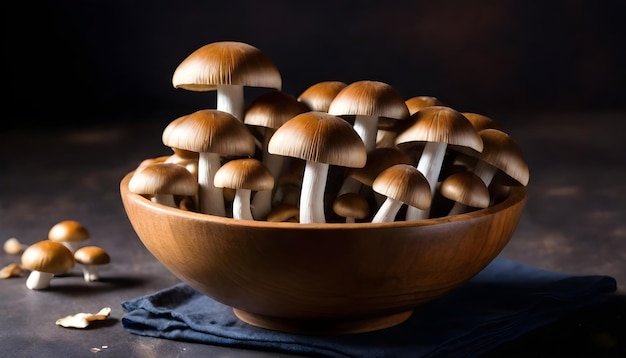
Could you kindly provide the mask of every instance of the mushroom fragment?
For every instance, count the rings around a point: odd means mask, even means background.
[[[73,315],[69,315],[62,318],[57,319],[55,323],[56,325],[68,328],[85,328],[90,325],[94,321],[105,320],[109,318],[111,310],[111,307],[103,307],[99,312],[95,313],[78,313]]]
[[[55,274],[61,274],[70,270],[75,264],[74,258],[72,253],[67,247],[60,243],[49,240],[44,240],[31,245],[22,253],[21,260],[22,267],[31,271],[26,282],[26,286],[32,290],[37,290],[49,287],[51,281]]]
[[[85,281],[88,282],[98,281],[100,279],[99,272],[99,266],[107,264],[110,262],[110,256],[104,249],[97,246],[87,246],[79,249],[74,253],[74,257],[75,261],[83,266],[83,276]]]
[[[0,279],[6,279],[12,277],[19,277],[24,271],[21,265],[16,263],[11,263],[0,269]]]

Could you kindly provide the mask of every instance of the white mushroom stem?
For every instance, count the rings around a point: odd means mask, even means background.
[[[178,207],[175,203],[173,195],[169,194],[154,194],[156,195],[152,196],[151,201],[167,206],[174,207]]]
[[[468,208],[468,206],[459,202],[455,202],[453,206],[450,210],[448,214],[448,216],[451,216],[461,214],[466,212]]]
[[[244,95],[244,87],[241,85],[217,85],[217,98],[216,109],[225,112],[230,113],[238,119],[243,121],[245,108]]]
[[[353,127],[356,132],[362,140],[365,146],[366,151],[370,152],[375,149],[376,145],[376,139],[378,131],[378,116],[362,115],[355,116],[355,121]]]
[[[486,186],[489,186],[493,178],[498,170],[497,168],[484,161],[479,160],[472,171],[482,179]]]
[[[67,248],[69,249],[72,254],[76,252],[80,247],[84,245],[86,241],[65,241],[61,243]]]
[[[37,271],[31,271],[26,281],[26,287],[32,290],[36,290],[43,289],[49,287],[51,279],[54,277],[54,274],[45,272]]]
[[[234,198],[232,206],[233,206],[233,218],[241,220],[253,220],[253,216],[251,212],[250,205],[251,190],[247,189],[237,189]],[[260,192],[265,192],[264,190]]]
[[[223,189],[214,186],[214,180],[215,172],[220,168],[221,164],[220,155],[216,153],[204,152],[200,152],[198,160],[198,194],[199,208],[200,212],[207,214],[219,216],[225,216],[225,206],[223,198]]]
[[[98,266],[96,265],[83,265],[82,272],[83,270],[83,276],[85,281],[88,282],[98,281],[99,279],[99,275]]]
[[[397,213],[404,203],[401,201],[394,199],[390,197],[387,197],[380,207],[375,215],[372,220],[373,223],[390,222],[394,222]]]
[[[283,167],[285,157],[280,155],[275,155],[268,152],[268,144],[271,137],[275,130],[271,128],[266,128],[265,131],[263,149],[263,157],[262,159],[263,163],[268,169],[276,181],[279,177]],[[251,202],[251,207],[252,215],[255,219],[260,220],[265,219],[270,212],[272,207],[272,202],[273,190],[264,190],[256,192]]]
[[[302,183],[300,199],[300,223],[325,223],[324,202],[324,194],[329,167],[329,164],[316,162],[307,160],[305,166]]]
[[[447,147],[447,143],[443,142],[427,142],[421,155],[416,168],[422,173],[429,183],[433,198],[434,196],[437,185],[438,178],[440,174]],[[410,205],[407,210],[406,219],[407,221],[414,220],[427,219],[430,213],[430,208],[424,209],[419,209]]]

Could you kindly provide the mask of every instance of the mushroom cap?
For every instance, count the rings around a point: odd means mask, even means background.
[[[396,164],[382,171],[373,182],[372,186],[373,190],[383,195],[402,202],[420,209],[425,209],[430,207],[432,199],[432,193],[427,180],[421,172],[415,166],[404,164]]]
[[[430,106],[418,111],[411,117],[415,119],[413,124],[397,135],[396,142],[398,145],[416,142],[439,142],[462,147],[467,147],[479,152],[483,149],[483,144],[481,138],[468,119],[459,112],[449,107],[443,106]]]
[[[21,259],[21,263],[24,268],[33,271],[37,271],[55,274],[59,274],[64,273],[71,269],[74,265],[74,258],[71,251],[61,243],[49,240],[43,240],[30,245],[22,254]]]
[[[333,210],[337,215],[348,218],[363,219],[368,216],[370,211],[369,204],[366,199],[362,196],[356,193],[349,192],[338,196],[333,202]]]
[[[202,109],[182,117],[175,119],[176,123],[171,128],[167,127],[163,132],[162,141],[167,146],[197,152],[210,152],[224,155],[245,156],[253,155],[255,151],[254,138],[245,124],[229,113],[213,109]]]
[[[442,106],[443,104],[439,99],[433,96],[414,96],[404,101],[409,111],[410,115],[412,115],[416,112],[426,107],[435,106]]]
[[[266,219],[267,221],[272,222],[299,222],[299,210],[298,206],[292,204],[286,203],[282,203],[272,208]]]
[[[197,194],[198,184],[196,177],[185,167],[179,164],[171,163],[153,163],[134,173],[129,183],[129,190],[134,193],[142,195],[170,194],[172,195],[191,196]]]
[[[497,123],[491,118],[487,116],[481,114],[470,112],[461,112],[470,122],[477,131],[490,128],[495,129],[499,129]]]
[[[248,189],[254,191],[260,191],[271,190],[274,185],[274,180],[273,176],[267,167],[259,160],[252,158],[242,158],[240,159],[234,159],[223,164],[216,172],[214,178],[214,185],[219,188]]]
[[[354,115],[373,116],[379,118],[379,126],[386,127],[392,127],[396,120],[403,120],[409,118],[409,112],[404,100],[400,93],[391,86],[379,81],[363,80],[349,84],[338,93],[332,101],[328,110],[329,114],[338,116],[347,115]]]
[[[179,64],[173,75],[172,82],[174,87],[199,92],[215,90],[218,85],[236,85],[281,89],[282,81],[280,73],[270,58],[257,48],[246,43],[231,41],[222,41],[204,45],[193,52]]]
[[[292,95],[279,91],[274,91],[263,94],[258,97],[251,103],[246,112],[244,118],[244,123],[248,125],[252,125],[277,129],[290,119],[297,115],[309,111],[306,105],[296,100]]]
[[[110,263],[110,257],[108,253],[102,248],[97,246],[86,246],[81,248],[80,248],[74,253],[74,257],[75,261],[81,264],[86,265],[102,265]]]
[[[413,164],[410,157],[404,152],[396,148],[388,147],[379,147],[381,148],[376,148],[367,154],[367,161],[364,167],[360,168],[351,168],[348,170],[347,175],[368,186],[372,186],[373,182],[380,173],[385,169],[396,164]]]
[[[462,150],[463,153],[475,156],[500,170],[505,174],[522,185],[526,186],[529,181],[529,167],[520,148],[514,140],[506,133],[497,129],[490,128],[479,131],[478,133],[482,140],[484,147],[481,153],[475,153],[471,151]]]
[[[307,105],[311,111],[328,112],[331,103],[338,93],[348,85],[344,82],[340,81],[322,81],[312,85],[306,89],[298,96],[297,100]]]
[[[361,167],[365,165],[367,156],[365,147],[361,139],[350,124],[341,118],[322,112],[305,112],[294,117],[278,128],[270,140],[268,148],[269,153],[303,159],[309,161],[347,167]]]
[[[86,240],[90,238],[90,234],[88,230],[79,222],[74,220],[64,220],[52,226],[48,234],[48,239],[55,242],[59,243],[69,241],[82,241]]]
[[[440,185],[440,191],[443,196],[451,200],[473,208],[487,208],[490,203],[490,193],[488,188],[481,178],[472,171],[462,171],[450,175],[443,180]]]

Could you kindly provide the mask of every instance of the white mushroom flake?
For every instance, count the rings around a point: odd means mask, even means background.
[[[88,326],[92,321],[101,320],[106,320],[109,316],[111,311],[111,307],[106,307],[101,309],[98,313],[79,313],[61,318],[56,321],[56,325],[68,328],[84,328]]]

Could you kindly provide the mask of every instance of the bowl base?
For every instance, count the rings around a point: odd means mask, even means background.
[[[406,311],[398,313],[372,317],[356,319],[335,320],[331,319],[327,320],[305,320],[281,318],[262,315],[248,312],[234,308],[233,311],[238,318],[244,322],[257,327],[283,332],[301,334],[318,334],[331,335],[361,333],[374,331],[392,327],[404,322],[412,315],[413,310]]]

